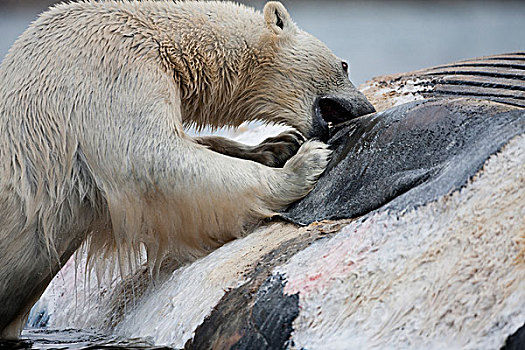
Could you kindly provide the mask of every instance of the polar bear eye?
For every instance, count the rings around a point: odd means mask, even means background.
[[[344,71],[344,72],[348,74],[348,63],[344,61],[342,61],[342,67]]]

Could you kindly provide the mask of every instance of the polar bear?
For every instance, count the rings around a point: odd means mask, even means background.
[[[42,14],[13,45],[0,67],[0,338],[17,338],[29,311],[59,269],[83,242],[89,241],[91,256],[103,259],[115,252],[120,261],[134,261],[144,247],[151,270],[155,272],[166,254],[182,261],[194,258],[246,232],[253,225],[307,194],[323,171],[330,153],[325,144],[311,139],[326,139],[328,125],[374,111],[372,106],[348,79],[348,64],[335,56],[323,43],[296,27],[282,3],[268,2],[261,13],[238,4],[220,2],[124,1],[106,0],[59,4]],[[183,126],[234,126],[252,120],[289,125],[298,132],[286,133],[252,148],[225,139],[209,137],[193,138],[184,133]]]

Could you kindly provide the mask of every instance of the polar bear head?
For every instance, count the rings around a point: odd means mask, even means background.
[[[279,115],[273,117],[279,122],[293,126],[309,137],[317,137],[323,139],[327,134],[328,124],[336,124],[375,111],[374,107],[369,103],[362,93],[358,91],[349,79],[348,63],[334,55],[330,49],[321,41],[297,27],[282,4],[278,2],[268,2],[264,9],[264,18],[268,30],[263,39],[278,52],[271,63],[263,69],[266,79],[262,79],[269,90],[273,90],[268,108],[279,111]]]
[[[281,2],[268,2],[263,9],[263,15],[241,5],[225,2],[186,2],[184,10],[187,15],[181,15],[177,24],[176,47],[171,49],[170,61],[176,65],[175,76],[181,86],[183,123],[201,126],[237,126],[243,122],[255,120],[271,123],[284,124],[295,128],[308,138],[327,139],[329,123],[336,124],[374,111],[374,108],[349,80],[347,63],[334,55],[324,43],[298,28]]]

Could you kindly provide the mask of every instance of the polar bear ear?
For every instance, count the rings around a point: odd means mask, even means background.
[[[264,17],[267,27],[277,35],[281,35],[282,33],[291,29],[294,25],[287,10],[280,2],[276,1],[267,2],[263,9]]]

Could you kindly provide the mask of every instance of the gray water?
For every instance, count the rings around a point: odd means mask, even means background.
[[[358,85],[375,76],[405,72],[464,59],[500,53],[525,50],[525,2],[487,1],[482,2],[470,1],[441,1],[385,2],[368,1],[324,3],[320,1],[303,6],[297,3],[289,7],[293,17],[299,25],[322,40],[338,55],[349,60],[352,80]]]
[[[408,71],[474,57],[514,51],[525,51],[525,2],[493,1],[413,1],[409,2],[355,1],[284,1],[294,20],[300,27],[321,39],[339,56],[350,61],[351,80],[358,85],[375,76]],[[21,342],[0,343],[0,347],[48,349],[117,348],[152,348],[148,340],[118,338],[85,331],[66,330],[29,329],[24,331]],[[4,57],[11,45],[42,9],[38,6],[13,9],[2,5],[0,0],[0,60]],[[263,1],[252,1],[253,5],[261,9]]]

